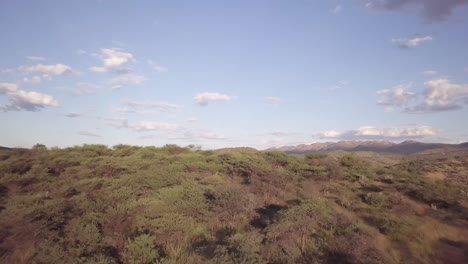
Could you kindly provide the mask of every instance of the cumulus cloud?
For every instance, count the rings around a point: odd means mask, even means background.
[[[366,5],[368,8],[385,10],[394,11],[410,9],[415,9],[419,11],[427,20],[432,21],[442,21],[451,14],[454,9],[458,7],[463,5],[468,4],[468,0],[368,0]]]
[[[179,109],[181,107],[178,105],[162,101],[151,102],[149,101],[121,100],[121,106],[113,109],[113,112],[124,113],[147,114],[162,113],[166,113],[174,111]]]
[[[423,93],[424,99],[421,103],[417,105],[413,108],[407,108],[406,111],[411,112],[420,112],[424,113],[433,112],[456,110],[462,108],[462,103],[468,99],[468,85],[455,84],[446,79],[436,79],[424,83],[425,89]]]
[[[377,91],[377,94],[382,98],[377,102],[379,105],[390,106],[395,106],[401,108],[404,113],[429,113],[462,109],[461,108],[468,102],[468,85],[451,83],[448,79],[434,79],[424,83],[424,90],[417,94],[407,91],[408,86],[400,85],[393,89]],[[414,99],[415,103],[411,104]]]
[[[86,131],[79,131],[78,134],[83,136],[92,137],[101,137],[100,135],[92,132]]]
[[[19,86],[15,84],[11,83],[0,83],[0,95],[7,95],[10,104],[4,105],[0,105],[0,110],[7,112],[8,111],[38,111],[45,107],[52,106],[59,106],[59,102],[52,97],[53,96],[32,91],[27,91],[21,90]]]
[[[134,62],[134,58],[132,54],[116,48],[106,48],[101,50],[101,54],[98,55],[102,62],[102,66],[95,66],[90,68],[90,70],[98,73],[111,72],[117,71],[120,67],[130,62]]]
[[[71,74],[74,72],[71,67],[63,64],[46,65],[44,64],[36,64],[38,65],[30,66],[22,66],[21,65],[20,70],[28,72],[38,72],[47,75],[66,75]]]
[[[72,113],[65,114],[66,117],[73,118],[79,117],[82,116],[78,113],[70,112]]]
[[[427,36],[423,37],[418,37],[410,39],[404,38],[392,39],[391,41],[396,44],[397,44],[399,48],[406,49],[408,49],[416,47],[422,44],[433,40],[434,39],[430,36]]]
[[[113,85],[111,89],[120,89],[125,86],[132,85],[138,85],[142,84],[145,80],[146,79],[142,76],[134,73],[126,73],[113,78],[112,79],[111,81]]]
[[[225,94],[209,92],[203,92],[205,93],[200,93],[194,96],[193,98],[197,104],[202,105],[200,106],[205,106],[212,102],[216,102],[229,101],[235,99],[235,96],[230,96]]]
[[[416,98],[416,94],[412,92],[407,91],[408,88],[410,88],[410,85],[399,85],[391,89],[388,89],[380,90],[376,92],[380,97],[380,98],[377,103],[378,105],[391,106],[402,106],[408,104],[408,103]]]
[[[395,140],[414,139],[418,139],[435,136],[439,134],[438,130],[429,126],[398,127],[381,127],[365,126],[357,129],[343,132],[339,132],[334,130],[326,131],[315,134],[315,136],[321,139],[328,139],[351,140]]]

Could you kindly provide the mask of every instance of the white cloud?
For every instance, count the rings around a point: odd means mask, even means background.
[[[23,83],[32,84],[37,84],[41,83],[42,80],[40,76],[33,76],[30,78],[24,77],[23,79]]]
[[[269,96],[264,98],[267,103],[277,106],[283,101],[282,98],[273,96]]]
[[[128,74],[123,74],[116,77],[112,78],[111,82],[113,83],[112,89],[120,89],[125,86],[130,85],[138,85],[142,84],[145,80],[146,79],[142,76],[134,73],[126,73]]]
[[[38,65],[30,66],[22,66],[21,65],[20,70],[28,72],[39,72],[46,75],[64,75],[71,74],[74,72],[71,67],[63,64],[48,65],[40,64],[36,64]]]
[[[334,14],[338,14],[342,12],[343,8],[341,5],[337,5],[336,7],[332,9],[332,13]]]
[[[146,121],[142,121],[131,123],[126,119],[122,119],[124,120],[117,120],[109,124],[112,126],[119,128],[125,128],[133,130],[139,132],[147,131],[168,130],[174,130],[180,127],[176,124],[172,124],[164,122]]]
[[[320,138],[337,138],[341,136],[343,134],[339,132],[334,130],[328,130],[330,131],[325,131],[317,133],[316,136]]]
[[[171,112],[179,109],[181,107],[178,105],[162,101],[158,101],[154,102],[146,101],[122,100],[121,104],[122,106],[113,109],[113,112],[124,113],[146,114],[165,113]]]
[[[90,68],[91,71],[102,73],[105,72],[111,72],[115,71],[120,67],[130,62],[134,62],[134,58],[132,54],[116,48],[109,48],[105,49],[101,49],[101,54],[97,56],[101,59],[103,66],[95,66]]]
[[[429,113],[454,110],[461,109],[466,102],[468,102],[468,85],[451,83],[448,79],[434,79],[424,83],[425,89],[420,93],[416,94],[405,90],[410,86],[406,85],[400,85],[392,89],[378,91],[377,94],[381,96],[381,99],[377,102],[379,105],[390,106],[394,106],[399,108],[406,113]],[[410,104],[414,101],[414,104]]]
[[[70,112],[72,113],[65,114],[66,117],[73,118],[79,117],[82,116],[78,113]]]
[[[365,126],[357,129],[343,132],[339,132],[334,130],[321,132],[316,134],[315,136],[321,139],[330,139],[353,140],[397,140],[410,139],[423,138],[435,136],[439,134],[438,130],[429,126],[398,127],[381,127]]]
[[[189,118],[185,120],[187,121],[185,122],[192,122],[190,123],[196,122],[199,120],[196,118]]]
[[[100,135],[92,132],[86,131],[79,131],[78,134],[83,136],[94,137],[101,137]]]
[[[204,106],[208,105],[209,103],[214,102],[230,101],[236,98],[235,96],[230,96],[225,94],[208,92],[203,92],[205,93],[200,93],[194,96],[193,98],[197,104]]]
[[[397,44],[400,48],[405,49],[413,48],[418,46],[422,44],[433,40],[434,39],[430,36],[427,36],[423,37],[418,37],[410,39],[401,38],[399,39],[392,39],[392,42]]]
[[[225,135],[220,133],[208,130],[194,131],[186,130],[180,135],[172,135],[168,137],[169,139],[178,140],[188,140],[192,141],[205,140],[226,140],[226,139]]]
[[[406,111],[409,112],[415,112],[426,113],[444,111],[452,110],[456,110],[462,108],[463,101],[468,100],[468,85],[455,84],[446,79],[436,79],[424,83],[425,89],[423,93],[424,101],[413,108],[407,108]]]
[[[27,59],[33,61],[45,61],[46,59],[46,58],[38,56],[26,56]]]
[[[20,90],[18,85],[13,83],[0,83],[0,94],[6,94],[15,92]]]
[[[165,73],[169,71],[168,68],[161,65],[151,60],[146,61],[148,62],[148,63],[156,72],[161,73]]]
[[[281,131],[273,131],[268,133],[271,135],[280,137],[282,136],[286,136],[291,134],[292,133]]]
[[[402,106],[408,104],[408,103],[416,98],[416,94],[412,92],[407,91],[407,89],[411,87],[411,85],[399,85],[391,89],[388,89],[380,90],[376,92],[381,98],[382,99],[378,100],[377,104],[387,106]]]
[[[433,70],[429,70],[421,72],[422,75],[427,76],[433,76],[438,74],[438,72]]]
[[[38,111],[43,108],[49,106],[59,106],[59,102],[52,97],[53,96],[32,91],[25,91],[20,89],[18,85],[11,83],[0,83],[0,95],[6,95],[10,103],[7,105],[1,105],[0,110],[5,111],[19,111],[23,110],[30,111]]]

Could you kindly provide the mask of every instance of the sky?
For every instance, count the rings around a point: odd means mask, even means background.
[[[407,140],[455,143],[468,141],[468,0],[313,0],[165,1],[92,0],[80,1],[50,1],[2,0],[0,7],[0,145],[10,147],[30,147],[38,143],[50,146],[65,147],[86,144],[161,146],[166,144],[201,145],[204,149],[245,146],[264,149],[269,147],[346,140],[386,140],[396,142]]]

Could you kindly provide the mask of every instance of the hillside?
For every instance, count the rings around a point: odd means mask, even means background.
[[[400,144],[387,141],[341,141],[337,142],[315,143],[307,145],[303,144],[295,146],[287,146],[269,149],[266,151],[272,151],[276,150],[283,151],[290,154],[301,154],[319,152],[327,152],[340,150],[349,151],[370,151],[380,153],[407,154],[414,154],[429,150],[448,151],[464,149],[468,149],[468,143],[457,144],[425,143],[410,140],[399,143]]]
[[[16,149],[0,152],[0,263],[468,263],[468,151],[458,151],[443,155],[382,156],[364,153],[318,154],[291,156],[279,151],[262,152],[248,148],[205,151],[169,145],[161,148],[149,147],[88,145],[63,149],[50,149],[38,144],[32,150]]]

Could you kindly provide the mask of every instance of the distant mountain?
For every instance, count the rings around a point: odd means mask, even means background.
[[[277,150],[292,154],[299,154],[319,152],[325,152],[341,150],[348,151],[367,151],[383,153],[412,154],[424,151],[440,149],[441,150],[445,150],[468,149],[468,142],[460,144],[427,143],[409,140],[401,143],[395,143],[387,141],[341,141],[337,142],[315,143],[307,145],[303,144],[295,146],[285,146],[277,148],[271,148],[266,151]]]
[[[11,148],[0,146],[0,151],[3,150],[11,150]]]

